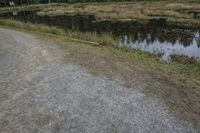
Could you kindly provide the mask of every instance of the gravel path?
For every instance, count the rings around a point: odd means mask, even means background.
[[[53,132],[58,133],[96,133],[113,133],[111,132],[128,133],[139,132],[143,133],[147,132],[158,133],[163,132],[170,133],[174,132],[185,133],[199,132],[194,130],[189,123],[183,121],[179,121],[167,112],[165,105],[159,102],[159,99],[147,97],[141,91],[142,89],[139,85],[134,88],[127,88],[120,85],[115,81],[111,81],[105,78],[92,76],[82,67],[66,62],[65,59],[68,56],[64,48],[64,44],[48,39],[42,39],[26,33],[4,29],[0,29],[0,132],[4,133],[35,133],[40,132],[45,133],[49,133]]]

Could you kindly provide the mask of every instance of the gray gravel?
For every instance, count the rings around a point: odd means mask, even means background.
[[[96,77],[87,72],[87,70],[79,66],[69,63],[65,61],[66,55],[64,47],[64,44],[48,39],[42,39],[29,34],[5,29],[0,29],[0,132],[4,133],[35,133],[40,132],[45,133],[49,133],[53,132],[58,133],[113,133],[111,132],[128,133],[163,132],[169,133],[176,132],[185,133],[198,132],[188,123],[183,121],[179,121],[173,116],[166,111],[166,107],[163,103],[159,102],[159,99],[148,97],[140,91],[143,89],[139,86],[132,88],[127,88],[120,85],[115,81],[111,81],[103,77]]]

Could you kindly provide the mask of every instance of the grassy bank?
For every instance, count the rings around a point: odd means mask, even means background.
[[[200,110],[200,98],[199,100],[200,92],[200,62],[193,64],[184,64],[173,62],[169,62],[169,63],[162,61],[157,57],[150,54],[146,52],[136,51],[129,51],[125,49],[120,49],[109,45],[101,47],[95,47],[92,45],[84,45],[79,42],[75,42],[71,41],[66,38],[73,33],[67,33],[60,29],[54,27],[50,27],[42,25],[35,25],[28,23],[24,23],[16,21],[6,20],[0,20],[0,26],[20,30],[26,31],[38,34],[47,36],[55,39],[64,41],[66,44],[66,53],[70,53],[66,58],[66,62],[70,62],[77,63],[82,66],[88,69],[91,73],[96,74],[102,74],[110,78],[120,77],[119,83],[130,87],[137,88],[138,83],[143,89],[144,87],[147,94],[159,97],[162,100],[168,105],[170,111],[174,112],[176,115],[180,116],[186,120],[190,121],[197,127],[199,126]],[[87,35],[90,39],[93,37],[91,35]],[[83,33],[76,33],[82,35],[78,37],[82,37]]]

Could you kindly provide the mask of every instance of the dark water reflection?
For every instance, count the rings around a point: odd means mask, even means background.
[[[144,51],[148,51],[157,55],[158,55],[165,60],[169,60],[171,54],[185,55],[190,57],[194,57],[199,60],[200,58],[200,30],[198,29],[187,28],[179,27],[167,24],[164,19],[158,19],[160,20],[152,19],[148,24],[144,24],[133,21],[131,22],[112,22],[108,20],[102,21],[97,21],[93,15],[82,15],[78,14],[74,15],[65,14],[67,15],[55,16],[50,17],[48,16],[37,16],[37,11],[24,11],[20,12],[16,12],[8,13],[0,15],[1,18],[6,18],[23,21],[24,22],[29,22],[49,25],[52,26],[56,26],[65,30],[74,30],[84,32],[91,32],[95,34],[105,34],[112,35],[116,42],[120,47],[127,47],[131,49],[139,49]]]

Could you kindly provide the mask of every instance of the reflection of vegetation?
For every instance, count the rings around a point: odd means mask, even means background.
[[[190,46],[193,41],[193,36],[189,36],[189,37],[185,35],[183,35],[179,38],[181,39],[179,40],[181,44],[185,46],[185,47]]]
[[[130,35],[128,36],[128,40],[131,40],[132,42],[139,41],[137,42],[142,42],[146,41],[148,45],[149,44],[152,44],[156,42],[157,40],[162,43],[166,42],[167,43],[175,44],[177,41],[185,47],[189,46],[193,43],[194,35],[197,32],[195,31],[186,33],[186,32],[178,30],[173,31],[169,31],[166,29],[162,29],[162,31],[158,29],[150,30],[147,28],[141,29],[137,29],[137,28],[132,31],[133,32],[132,36]],[[184,34],[181,33],[184,32]]]
[[[197,44],[198,48],[200,48],[200,37],[196,39]]]

